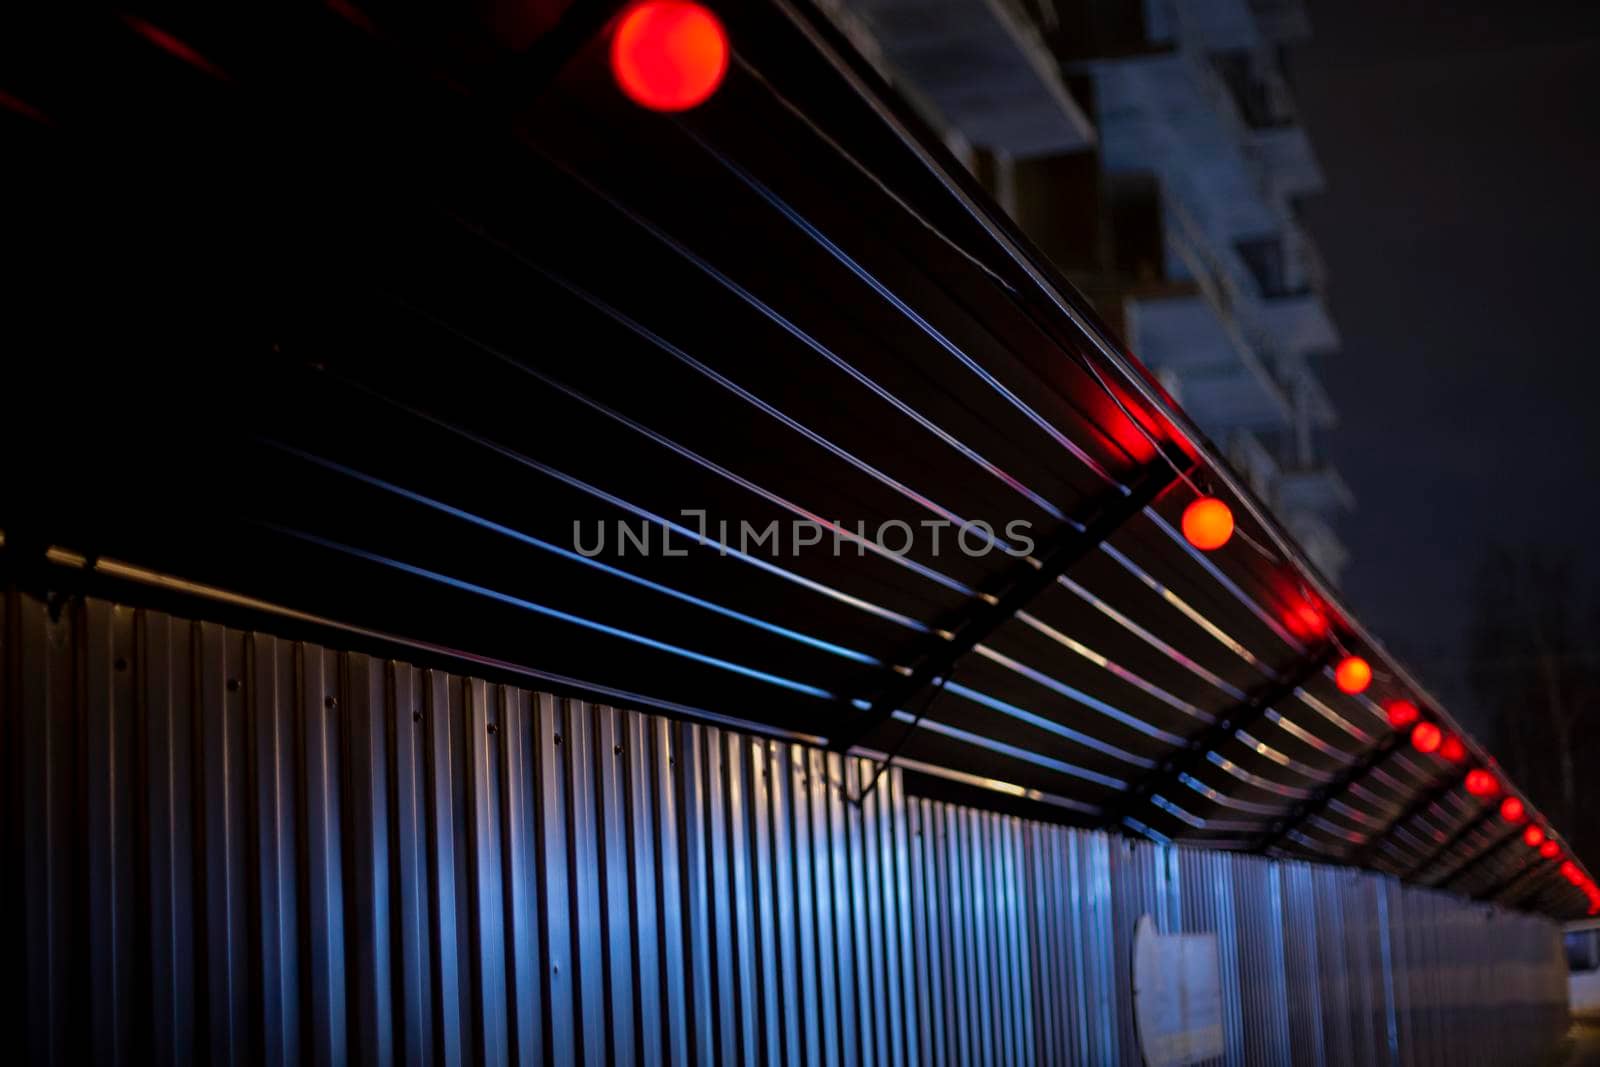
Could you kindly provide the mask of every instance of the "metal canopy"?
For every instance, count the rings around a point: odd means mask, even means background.
[[[1535,860],[1465,827],[1483,808],[1458,788],[1460,769],[1392,743],[1380,702],[1403,694],[1454,725],[1353,621],[1195,429],[817,13],[781,2],[721,9],[736,51],[725,85],[704,107],[676,117],[639,111],[614,91],[604,69],[603,10],[530,9],[506,25],[442,4],[432,11],[341,4],[175,9],[161,26],[108,15],[43,11],[5,28],[3,132],[18,170],[14,255],[36,267],[19,295],[13,365],[41,375],[36,396],[7,422],[18,464],[0,501],[7,563],[22,580],[69,588],[73,577],[237,593],[281,627],[311,620],[536,676],[577,694],[881,753],[1047,805],[1061,817],[1212,847],[1273,850],[1432,876],[1462,867],[1461,891],[1502,893],[1514,871],[1475,856],[1496,847],[1510,867]],[[1045,580],[1017,590],[1019,558],[999,549],[973,556],[919,534],[904,556],[865,545],[854,531],[938,523],[1028,524]],[[1193,493],[1179,474],[1229,500],[1247,537],[1208,557],[1188,547],[1175,527]],[[1342,695],[1324,663],[1331,633],[1379,672],[1367,696]],[[730,527],[779,525],[782,541],[731,551],[700,542],[693,512]],[[1583,911],[1577,890],[1526,897],[1556,915]],[[822,545],[793,549],[795,521],[822,523]],[[618,521],[650,537],[651,553],[616,544]],[[607,551],[584,555],[604,524]]]

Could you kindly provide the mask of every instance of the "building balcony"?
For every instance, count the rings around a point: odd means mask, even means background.
[[[1332,583],[1338,586],[1343,571],[1349,562],[1350,553],[1329,522],[1320,514],[1303,510],[1296,511],[1280,508],[1279,517],[1307,557],[1322,575]]]
[[[1257,24],[1263,36],[1275,44],[1285,44],[1303,41],[1311,36],[1311,24],[1304,0],[1249,0],[1249,5],[1255,15]]]
[[[1183,47],[1209,52],[1258,47],[1264,42],[1256,15],[1247,0],[1144,0],[1152,36],[1175,40]]]
[[[974,146],[1018,159],[1080,151],[1095,143],[1095,129],[1062,80],[1057,60],[1043,41],[1035,22],[1024,10],[1007,0],[849,0],[833,5],[835,20],[871,34],[881,65],[904,93]]]
[[[1271,500],[1280,474],[1280,466],[1277,458],[1257,434],[1246,430],[1237,430],[1227,438],[1225,446],[1226,455],[1232,465],[1243,477],[1253,492],[1263,500]]]
[[[1251,131],[1248,147],[1271,195],[1287,200],[1319,192],[1325,187],[1325,178],[1305,130],[1297,124],[1255,128]]]
[[[1340,336],[1320,294],[1314,290],[1259,299],[1240,313],[1249,333],[1262,339],[1266,347],[1283,360],[1301,360],[1311,355],[1337,350],[1340,346]]]
[[[1166,291],[1130,296],[1126,303],[1127,340],[1141,359],[1160,374],[1174,378],[1183,407],[1209,434],[1222,439],[1236,428],[1285,428],[1292,424],[1294,410],[1290,397],[1226,315],[1205,294],[1170,286]]]
[[[1349,487],[1337,470],[1330,465],[1323,463],[1304,467],[1283,469],[1278,474],[1276,495],[1278,506],[1283,512],[1307,511],[1322,515],[1330,515],[1355,508],[1355,498]]]
[[[1136,56],[1171,51],[1173,43],[1152,37],[1147,17],[1147,4],[1126,0],[1021,0],[1049,47],[1063,64],[1087,60]]]
[[[1249,126],[1241,119],[1220,74],[1203,55],[1179,51],[1170,55],[1094,63],[1091,68],[1096,116],[1104,165],[1108,175],[1155,170],[1167,191],[1211,242],[1228,242],[1236,236],[1274,232],[1283,225],[1284,203],[1269,195],[1266,175]]]

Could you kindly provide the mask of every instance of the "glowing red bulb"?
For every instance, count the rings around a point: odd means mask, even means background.
[[[1443,736],[1442,732],[1436,724],[1427,721],[1423,721],[1416,724],[1411,733],[1411,743],[1416,750],[1425,754],[1436,752],[1440,746]]]
[[[1465,778],[1465,787],[1469,794],[1479,797],[1489,797],[1498,793],[1500,788],[1499,783],[1493,774],[1481,768],[1476,768],[1469,771]]]
[[[1555,859],[1560,857],[1561,851],[1557,843],[1552,840],[1546,840],[1540,847],[1539,851],[1541,856],[1546,859]]]
[[[1386,709],[1389,723],[1395,730],[1403,730],[1411,726],[1420,719],[1420,709],[1410,701],[1402,699],[1397,699],[1389,702]]]
[[[1575,885],[1579,884],[1582,878],[1581,873],[1573,862],[1569,860],[1562,863],[1560,868],[1560,872],[1564,878]]]
[[[706,7],[688,0],[642,0],[624,14],[612,40],[610,56],[613,74],[620,88],[631,100],[648,109],[668,112],[683,111],[703,103],[720,86],[728,67],[729,45],[723,25]]]
[[[1452,762],[1463,762],[1467,757],[1467,751],[1462,741],[1456,736],[1452,734],[1443,738],[1439,750],[1439,755],[1443,758]]]
[[[1523,831],[1523,839],[1526,845],[1532,848],[1538,848],[1545,840],[1545,833],[1538,825],[1530,825]]]
[[[1501,802],[1500,813],[1502,818],[1511,823],[1521,822],[1526,814],[1525,806],[1522,800],[1515,796],[1508,796]]]
[[[1187,541],[1196,548],[1206,551],[1211,551],[1222,547],[1231,539],[1235,526],[1233,514],[1227,504],[1214,497],[1201,497],[1190,503],[1183,512],[1181,520],[1182,531]]]
[[[1369,663],[1359,656],[1347,656],[1335,667],[1335,682],[1339,689],[1347,694],[1356,695],[1366,690],[1372,679],[1372,671]]]

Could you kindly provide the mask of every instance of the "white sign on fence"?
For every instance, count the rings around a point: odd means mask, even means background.
[[[1133,989],[1135,1021],[1144,1058],[1149,1067],[1175,1067],[1221,1056],[1225,1052],[1217,939],[1215,934],[1160,935],[1152,918],[1145,914],[1136,925],[1134,941]]]

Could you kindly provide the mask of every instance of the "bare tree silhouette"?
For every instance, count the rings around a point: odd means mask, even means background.
[[[1512,775],[1553,823],[1569,836],[1569,845],[1583,856],[1596,854],[1595,812],[1600,812],[1600,780],[1593,773],[1600,742],[1600,620],[1594,594],[1577,580],[1571,560],[1530,549],[1491,548],[1478,571],[1475,592],[1476,610],[1469,630],[1470,662],[1466,679],[1494,725],[1497,751]]]

